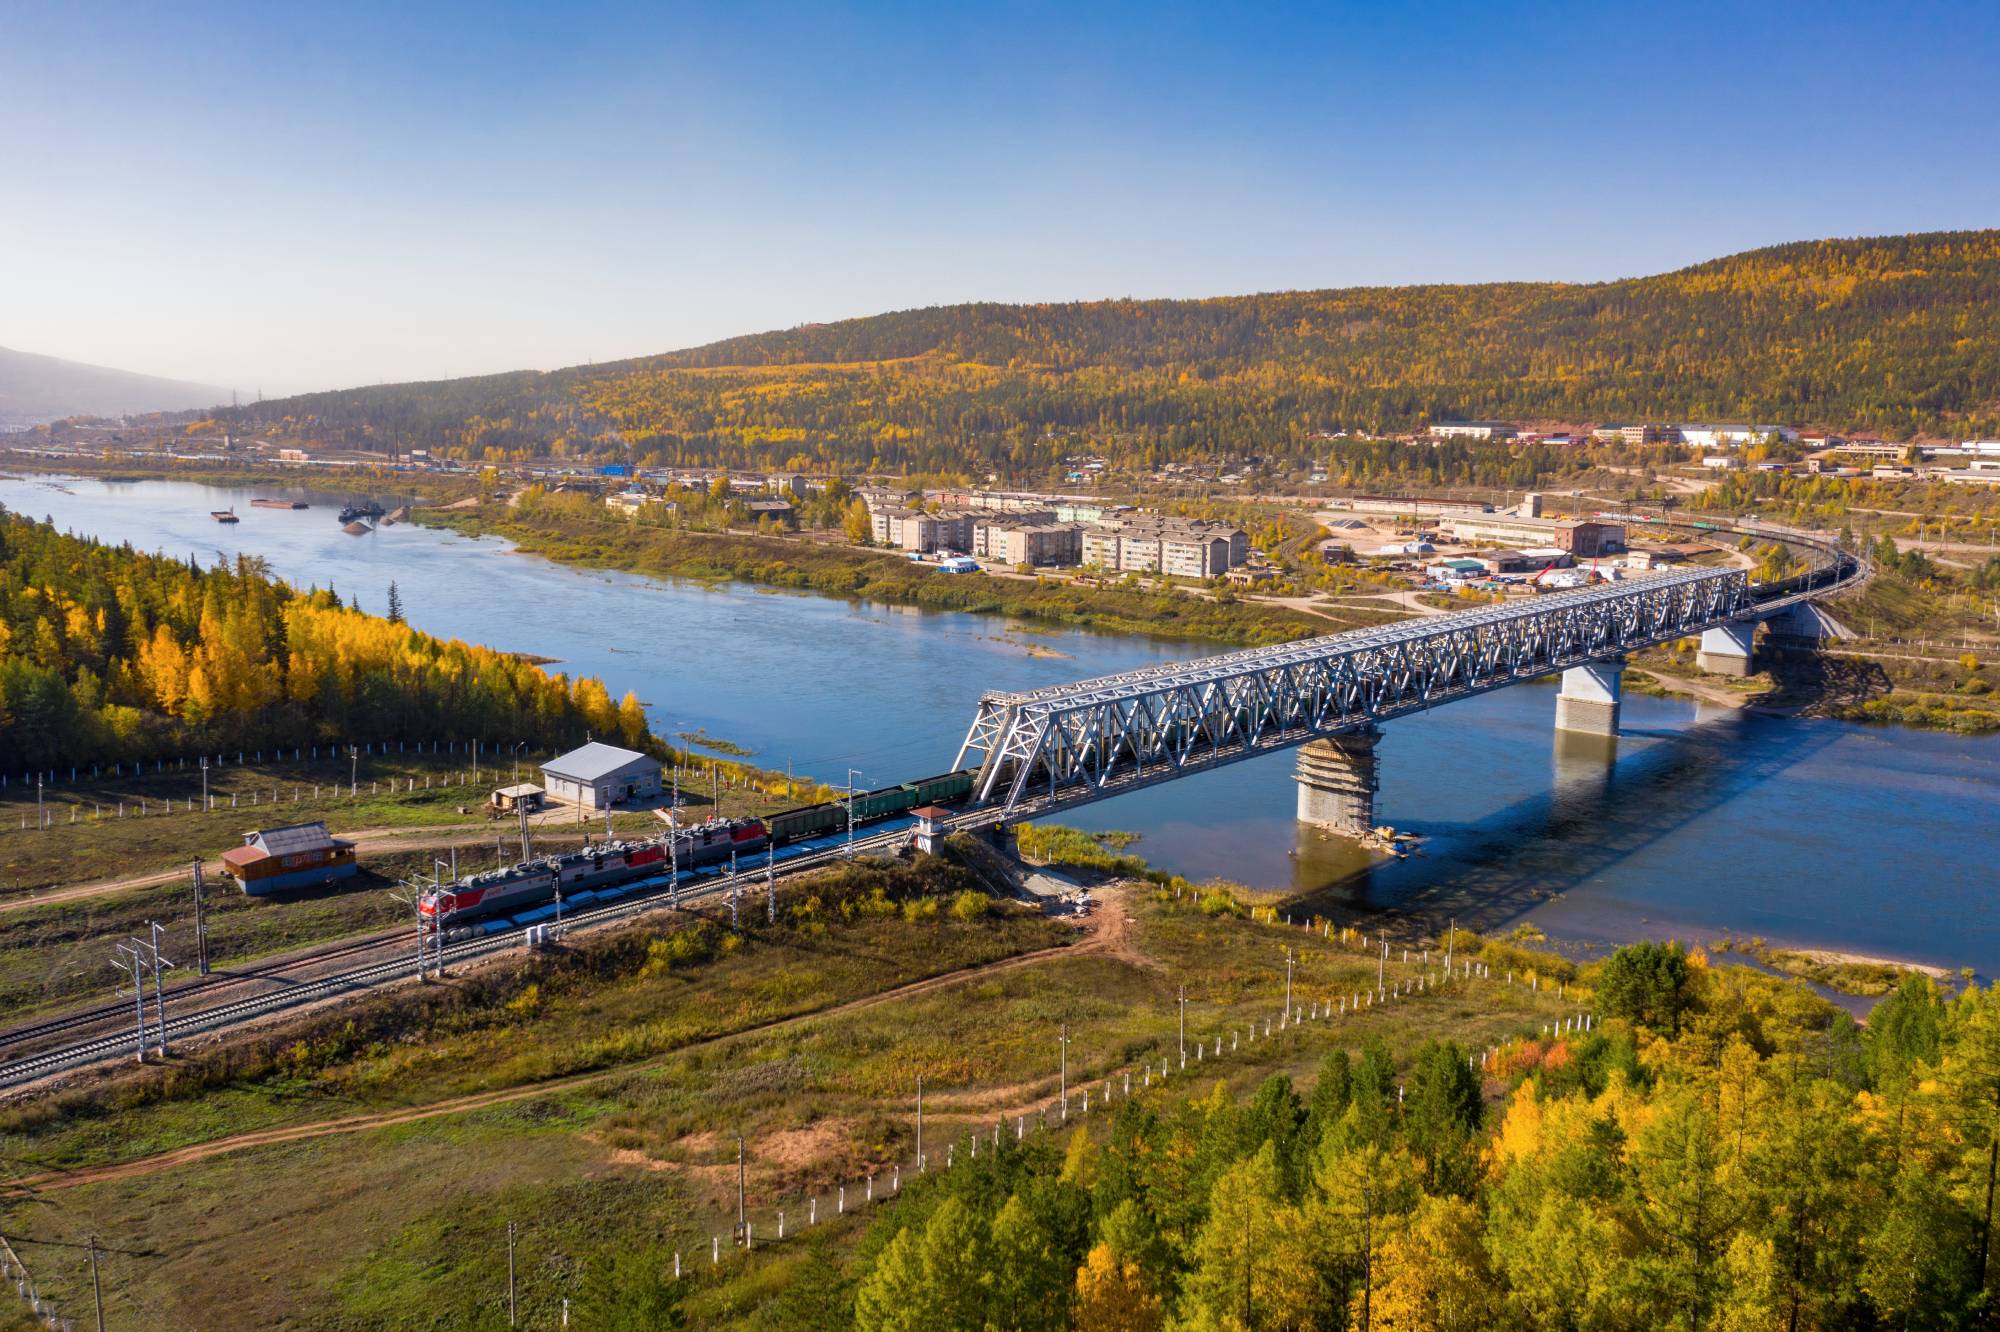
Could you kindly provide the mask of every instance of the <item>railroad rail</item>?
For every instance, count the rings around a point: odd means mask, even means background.
[[[283,979],[289,971],[320,965],[335,958],[389,946],[410,937],[410,931],[406,928],[335,942],[304,954],[212,973],[208,976],[165,987],[165,996],[170,1004],[205,997],[221,989]],[[132,1018],[132,1004],[117,1000],[109,1004],[63,1013],[38,1022],[14,1027],[0,1033],[0,1050],[31,1044],[62,1033],[104,1022]]]
[[[401,955],[330,975],[308,979],[282,989],[178,1014],[170,1010],[164,1024],[170,1041],[238,1026],[290,1009],[365,992],[415,978],[413,947]],[[712,901],[734,889],[764,882],[765,867],[727,871],[686,871],[677,879],[665,875],[647,882],[628,900],[579,910],[562,921],[565,931],[596,928],[676,906],[672,895],[678,883],[680,908]],[[14,1059],[0,1066],[0,1088],[19,1087],[53,1075],[135,1054],[137,1037],[129,1030]],[[447,966],[479,960],[524,947],[527,926],[444,944],[441,957]],[[780,878],[847,858],[850,848],[844,843],[773,863],[769,870]],[[851,848],[856,854],[892,848],[908,838],[909,827],[900,826],[856,838]],[[295,962],[344,954],[364,945],[392,946],[396,937],[412,939],[410,930],[380,940],[346,941]],[[93,1021],[104,1021],[107,1012],[97,1009],[86,1016]],[[157,1020],[148,1018],[148,1040],[158,1031]],[[131,1015],[131,1007],[119,1004],[118,1011]]]

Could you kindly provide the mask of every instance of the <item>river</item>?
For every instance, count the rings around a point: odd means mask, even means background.
[[[1425,838],[1420,855],[1378,864],[1296,825],[1290,755],[1273,755],[1114,800],[1067,816],[1085,827],[1138,832],[1137,851],[1163,869],[1308,894],[1314,906],[1419,910],[1491,931],[1530,921],[1554,938],[1595,945],[1644,935],[1706,941],[1727,932],[1793,945],[1993,972],[2000,957],[1995,846],[2000,827],[2000,740],[1742,713],[1628,694],[1615,755],[1555,738],[1553,688],[1526,684],[1390,723],[1382,745],[1378,818]],[[203,559],[252,552],[295,585],[330,585],[380,614],[394,579],[410,623],[431,632],[559,659],[550,669],[600,675],[615,696],[635,689],[660,733],[704,732],[754,750],[755,761],[840,785],[852,766],[869,787],[946,770],[983,689],[1022,689],[1201,654],[1198,643],[1032,626],[1009,620],[571,568],[516,552],[507,544],[402,524],[351,537],[333,519],[339,496],[316,492],[307,511],[250,509],[251,491],[175,482],[0,476],[0,505],[85,535]],[[242,522],[219,526],[207,514],[233,505]]]

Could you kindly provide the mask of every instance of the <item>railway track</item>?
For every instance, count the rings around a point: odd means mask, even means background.
[[[223,989],[282,979],[288,972],[322,964],[333,959],[374,950],[411,936],[408,928],[337,942],[307,954],[214,973],[209,976],[168,986],[165,992],[168,1003],[205,996]],[[106,1005],[64,1013],[39,1022],[14,1027],[0,1033],[0,1051],[35,1043],[60,1033],[132,1016],[132,1004],[116,1002]]]
[[[169,1041],[228,1029],[269,1015],[414,979],[414,952],[404,954],[260,994],[175,1015],[170,1002],[165,1025]],[[138,1037],[130,1030],[19,1057],[0,1065],[0,1088],[18,1087],[57,1074],[136,1054]],[[581,910],[563,920],[564,930],[588,929],[624,922],[674,905],[676,881],[660,879],[629,900]],[[732,873],[691,871],[679,880],[679,904],[682,908],[712,902],[735,890],[764,882],[765,870],[761,868]],[[474,962],[523,947],[527,926],[445,944],[441,955],[446,966]],[[45,1036],[133,1012],[121,1003],[70,1015],[7,1034],[19,1044],[37,1029]],[[336,945],[282,965],[294,968],[369,949],[379,949],[411,935],[407,930]],[[798,855],[769,867],[781,878],[847,858],[850,848],[845,844]],[[901,826],[854,839],[851,849],[857,853],[885,850],[900,844],[909,835],[907,826]],[[157,1040],[158,1020],[147,1020],[147,1042]],[[182,987],[182,997],[202,987]]]

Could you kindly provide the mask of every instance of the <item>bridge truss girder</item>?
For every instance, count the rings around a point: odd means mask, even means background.
[[[1346,731],[1477,693],[1699,632],[1737,617],[1751,605],[1747,575],[1739,570],[1700,569],[1634,583],[1553,594],[1525,604],[1487,608],[1137,670],[1023,693],[991,692],[983,696],[956,765],[976,751],[983,756],[974,797],[983,805],[1002,795],[1009,814],[1028,796],[1066,804]]]

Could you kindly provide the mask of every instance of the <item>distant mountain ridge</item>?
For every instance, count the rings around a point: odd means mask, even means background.
[[[2000,432],[2000,230],[1793,243],[1747,252],[1661,275],[1585,284],[1521,282],[1333,289],[1192,300],[1113,300],[1048,305],[972,304],[918,309],[740,337],[661,356],[568,369],[349,390],[268,401],[232,414],[249,427],[337,442],[388,439],[468,458],[617,455],[664,462],[1014,470],[1041,467],[1078,443],[1140,463],[1226,452],[1309,454],[1336,430],[1379,432],[1464,416],[1538,420],[1761,420],[1908,436]]]
[[[88,364],[0,347],[0,428],[25,426],[72,416],[115,416],[152,412],[174,412],[205,408],[228,400],[228,390]]]

